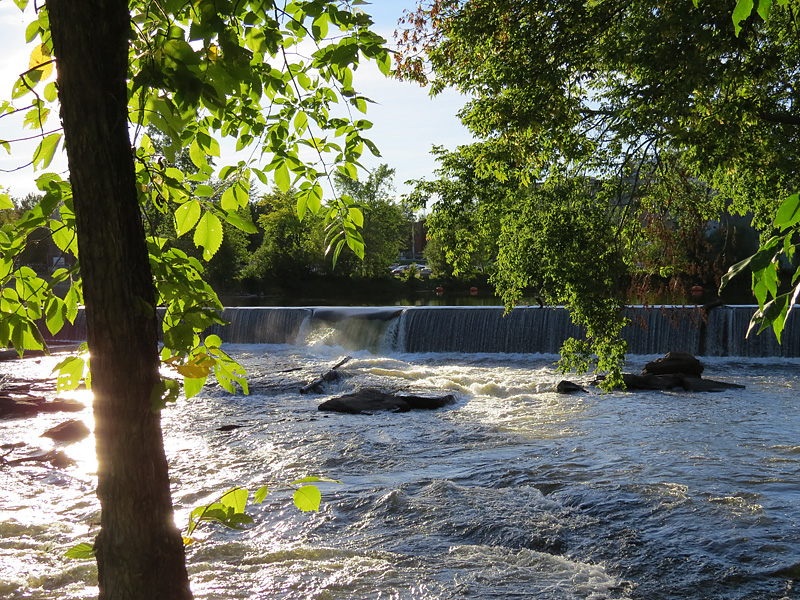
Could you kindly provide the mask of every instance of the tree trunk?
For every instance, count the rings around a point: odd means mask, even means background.
[[[158,379],[157,325],[154,307],[154,290],[138,202],[132,151],[128,132],[127,87],[130,16],[126,0],[46,0],[57,66],[61,113],[74,198],[94,396],[95,431],[98,460],[98,496],[102,506],[101,531],[95,543],[101,600],[181,600],[191,598],[181,536],[174,523],[168,476],[159,416],[150,409],[151,392]]]

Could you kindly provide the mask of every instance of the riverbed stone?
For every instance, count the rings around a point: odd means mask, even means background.
[[[454,396],[450,394],[441,396],[427,396],[389,393],[371,388],[365,388],[355,392],[327,400],[318,406],[318,410],[354,414],[366,414],[379,411],[406,412],[413,410],[432,410],[441,408],[456,401]]]
[[[556,388],[556,392],[560,394],[569,394],[577,392],[588,392],[583,386],[567,380],[562,380],[557,384]]]
[[[61,423],[49,429],[42,434],[42,437],[47,437],[55,441],[73,443],[82,440],[90,435],[90,430],[82,420],[73,419]]]
[[[38,404],[27,400],[16,399],[9,397],[0,397],[0,417],[29,417],[38,414],[39,410]]]
[[[669,390],[678,389],[695,392],[715,392],[730,389],[744,389],[743,385],[706,379],[696,376],[690,376],[679,373],[675,374],[655,375],[650,374],[640,375],[624,373],[623,380],[627,390]]]
[[[686,376],[693,376],[700,377],[704,369],[704,367],[698,359],[689,353],[670,352],[663,357],[651,362],[647,363],[642,371],[642,376],[651,375],[665,375],[682,374]]]

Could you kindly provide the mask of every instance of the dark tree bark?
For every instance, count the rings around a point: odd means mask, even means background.
[[[131,28],[127,0],[47,0],[58,78],[61,113],[74,198],[91,364],[98,463],[98,496],[102,506],[101,531],[95,543],[101,599],[176,600],[191,598],[181,536],[174,523],[168,476],[159,416],[150,409],[151,390],[158,381],[157,323],[154,308],[154,290],[139,207],[127,115],[128,40]]]

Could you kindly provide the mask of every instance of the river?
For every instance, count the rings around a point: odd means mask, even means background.
[[[387,353],[347,350],[354,358],[342,368],[348,376],[322,396],[299,395],[297,388],[336,362],[346,351],[332,345],[228,345],[249,370],[251,395],[232,395],[212,385],[192,401],[181,400],[164,411],[164,428],[179,525],[184,526],[192,507],[212,501],[229,486],[274,486],[265,503],[248,509],[256,523],[242,533],[205,526],[199,534],[203,541],[188,548],[188,563],[197,599],[574,599],[800,599],[800,382],[797,358],[704,358],[707,377],[743,384],[747,389],[701,394],[662,392],[556,395],[555,356],[538,354]],[[0,469],[0,596],[9,600],[56,598],[87,599],[95,596],[93,563],[64,559],[66,548],[90,540],[99,513],[94,488],[92,438],[68,448],[78,465],[63,469],[34,465]],[[351,415],[320,413],[316,405],[328,396],[364,386],[455,393],[457,404],[437,411]],[[19,442],[49,448],[38,435],[66,416],[56,414],[29,420],[0,420],[0,444]],[[301,513],[291,504],[291,491],[282,484],[312,473],[342,481],[322,484],[323,502],[319,513]],[[43,376],[52,368],[52,359],[29,359],[1,365],[4,372],[17,377]],[[632,356],[627,370],[639,370],[649,356]],[[78,414],[91,426],[91,412]],[[231,431],[217,430],[226,425],[242,426]]]

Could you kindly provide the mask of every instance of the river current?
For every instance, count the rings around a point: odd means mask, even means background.
[[[242,533],[209,526],[198,531],[202,542],[188,547],[188,566],[197,599],[564,599],[800,599],[800,359],[704,359],[706,377],[743,384],[747,388],[714,393],[657,392],[557,394],[553,354],[430,354],[349,352],[337,346],[227,345],[249,370],[251,395],[231,395],[212,385],[191,401],[181,400],[164,411],[164,428],[178,524],[184,527],[192,507],[212,501],[228,488],[273,486],[265,502],[247,510],[256,522]],[[55,598],[88,599],[96,595],[93,563],[64,559],[65,549],[91,539],[99,516],[94,489],[92,438],[66,449],[78,465],[62,469],[30,463],[0,470],[0,597],[10,600]],[[317,405],[326,398],[365,386],[456,395],[457,404],[434,411],[348,415],[318,412]],[[73,415],[55,414],[24,420],[0,420],[0,445],[20,442],[49,449],[43,430]],[[321,484],[323,499],[319,513],[300,513],[293,505],[286,483],[309,474],[341,481]],[[300,395],[297,389],[346,355],[354,356],[342,369],[347,376],[322,395]],[[1,364],[3,372],[18,378],[46,376],[54,363],[48,358]],[[637,372],[651,356],[631,356],[626,370]],[[77,414],[91,426],[91,411]]]

